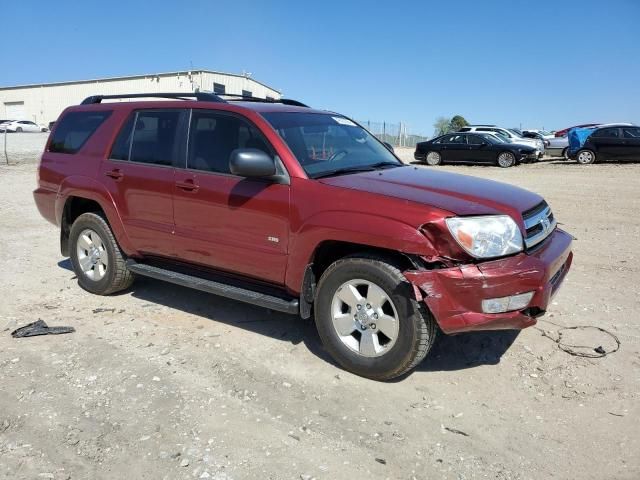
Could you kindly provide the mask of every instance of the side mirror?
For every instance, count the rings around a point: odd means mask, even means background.
[[[383,142],[383,143],[387,149],[393,153],[394,151],[394,147],[388,142]]]
[[[230,156],[229,166],[231,173],[237,175],[245,177],[270,177],[276,174],[276,167],[274,159],[262,150],[250,148],[244,149],[237,149],[232,152]]]

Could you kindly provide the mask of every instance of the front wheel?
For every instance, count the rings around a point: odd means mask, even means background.
[[[23,131],[22,127],[17,127],[16,130],[17,133],[21,133]]]
[[[387,380],[404,374],[422,361],[432,346],[436,336],[436,323],[425,307],[416,301],[413,290],[398,268],[381,258],[361,256],[338,260],[327,269],[320,279],[315,306],[315,323],[324,346],[334,359],[346,369],[358,375],[378,380]]]
[[[579,163],[584,165],[591,164],[595,163],[596,159],[595,153],[590,150],[584,149],[579,151],[578,152],[576,156],[578,164]]]
[[[440,165],[442,161],[441,156],[439,152],[431,151],[427,153],[426,158],[426,163],[431,166],[435,166]]]
[[[92,293],[100,295],[107,295],[128,288],[134,280],[134,274],[127,269],[126,261],[106,220],[100,215],[96,213],[83,213],[75,220],[71,228],[69,239],[71,262],[79,284],[82,288]]]
[[[503,152],[499,154],[497,161],[498,165],[503,168],[506,168],[514,166],[516,162],[516,159],[513,153],[509,152]]]

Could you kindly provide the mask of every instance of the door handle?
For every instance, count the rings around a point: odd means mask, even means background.
[[[199,188],[199,186],[195,184],[193,180],[189,179],[188,179],[184,181],[178,181],[175,183],[176,187],[186,191],[196,192]]]
[[[112,170],[105,173],[105,175],[118,181],[122,179],[124,175],[121,171],[121,170],[116,168]]]

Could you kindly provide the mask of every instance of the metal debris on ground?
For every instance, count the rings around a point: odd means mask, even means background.
[[[37,321],[15,330],[11,333],[11,337],[18,338],[35,336],[46,335],[53,335],[71,333],[75,332],[75,328],[66,326],[49,327],[43,320],[39,319]]]
[[[544,337],[548,338],[557,344],[559,349],[573,356],[592,358],[601,358],[606,356],[619,350],[621,343],[617,336],[603,328],[594,326],[580,326],[566,327],[548,322],[561,327],[557,332],[557,338],[555,338],[543,329],[537,328]],[[587,330],[592,329],[603,333],[611,338],[615,343],[615,347],[607,351],[602,345],[596,347],[585,345],[575,345],[562,342],[563,332],[574,330]]]

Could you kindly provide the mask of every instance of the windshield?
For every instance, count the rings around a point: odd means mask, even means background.
[[[516,135],[520,137],[524,136],[523,135],[521,131],[517,129],[509,129],[509,131]]]
[[[384,166],[399,166],[403,165],[385,146],[365,130],[346,118],[338,115],[311,113],[285,112],[271,112],[262,114],[287,144],[309,177],[316,178],[333,174],[374,169]]]

